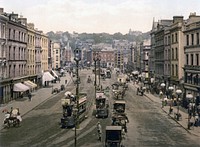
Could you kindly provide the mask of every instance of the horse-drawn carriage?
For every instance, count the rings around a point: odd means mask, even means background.
[[[125,101],[123,100],[119,100],[115,101],[113,105],[114,111],[112,117],[112,125],[118,126],[122,126],[122,129],[125,131],[123,132],[127,132],[127,128],[126,123],[130,122],[129,121],[127,116],[125,112]]]
[[[57,88],[53,88],[55,89],[52,89],[52,94],[57,93],[61,92],[59,91],[61,90]]]
[[[139,95],[139,93],[142,97],[143,96],[146,89],[146,87],[142,86],[138,87],[137,86],[137,90],[136,94]]]
[[[108,99],[104,93],[102,92],[97,92],[96,95],[96,117],[99,118],[107,118],[109,114],[109,108],[108,110],[109,105],[108,103]]]
[[[5,113],[5,118],[3,124],[4,122],[4,126],[7,128],[10,128],[11,126],[15,127],[20,125],[20,123],[22,120],[21,115],[20,117],[19,109],[15,109],[11,110],[11,112],[5,111],[6,115]]]
[[[122,127],[120,126],[106,126],[105,141],[105,147],[122,147],[123,145],[122,146],[123,134]]]
[[[117,82],[113,84],[112,83],[112,87],[113,91],[112,89],[114,99],[123,99],[123,98],[125,94],[126,89],[128,88],[123,86],[124,84],[120,86],[120,84],[121,83]]]

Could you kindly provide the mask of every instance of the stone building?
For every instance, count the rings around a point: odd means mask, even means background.
[[[55,69],[59,69],[61,67],[60,64],[60,49],[61,51],[60,46],[61,48],[60,43],[56,42],[54,42],[53,45],[53,61],[52,66],[53,64],[52,68]]]
[[[6,103],[17,98],[22,97],[28,93],[28,91],[32,91],[35,88],[41,84],[42,71],[41,64],[43,63],[43,69],[48,71],[47,55],[48,57],[48,39],[41,31],[37,31],[32,23],[27,24],[27,19],[14,13],[7,13],[3,11],[3,8],[0,8],[0,67],[0,104]],[[44,49],[43,57],[40,55]],[[41,40],[42,36],[44,38]],[[42,58],[43,62],[41,60]]]
[[[170,77],[170,83],[174,85],[180,85],[183,80],[183,69],[182,69],[185,63],[184,52],[184,47],[183,49],[184,43],[183,32],[185,21],[183,20],[183,16],[174,16],[173,18],[173,22],[171,26],[170,27],[170,34],[171,38],[168,38],[172,40],[170,42],[171,46],[170,55],[171,56]],[[166,70],[167,72],[168,68],[166,68],[165,72]],[[167,67],[167,65],[165,66]]]
[[[200,16],[196,15],[196,13],[191,13],[187,22],[185,26],[184,33],[184,43],[185,41],[184,48],[185,57],[184,76],[184,87],[186,95],[188,93],[189,93],[193,94],[194,98],[199,95],[198,87],[199,89],[200,87],[200,35]]]
[[[10,97],[10,85],[8,84],[7,75],[7,67],[8,61],[6,57],[7,41],[8,41],[7,38],[6,29],[7,27],[8,17],[7,17],[1,14],[5,13],[3,12],[3,8],[0,8],[0,86],[1,84],[0,89],[0,104],[5,102],[6,98]]]
[[[41,30],[41,49],[42,53],[41,62],[41,67],[43,72],[48,71],[48,46],[49,48],[48,43],[48,39],[47,35],[45,35]]]
[[[39,87],[42,86],[42,65],[41,67],[42,59],[41,57],[42,55],[41,39],[41,31],[38,31],[36,28],[35,33],[35,72],[37,76],[36,81],[36,82]]]
[[[101,63],[102,67],[114,67],[115,63],[115,59],[114,61],[115,57],[115,49],[114,49],[111,47],[106,47],[102,49],[101,52]]]
[[[27,74],[30,76],[35,76],[36,72],[35,71],[35,33],[34,24],[32,23],[28,23],[27,30],[28,30],[27,34],[28,32],[27,47]]]

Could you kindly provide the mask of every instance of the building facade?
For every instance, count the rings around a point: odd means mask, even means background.
[[[28,93],[28,90],[32,90],[33,87],[39,86],[40,80],[42,75],[41,60],[41,32],[34,29],[34,25],[32,23],[28,25],[27,23],[27,19],[14,13],[8,13],[4,12],[3,8],[0,8],[0,66],[0,104],[6,103],[13,100],[23,96],[23,95]],[[47,59],[48,54],[47,53],[48,47],[45,52],[44,59]],[[36,82],[37,85],[33,83],[29,83],[29,85],[27,81],[32,82]],[[43,46],[46,47],[48,43]],[[47,40],[47,36],[45,39]]]
[[[189,93],[193,94],[194,98],[199,95],[198,87],[199,89],[200,87],[200,35],[200,16],[197,16],[196,13],[191,13],[188,20],[187,19],[187,23],[185,27],[184,34],[185,45],[184,48],[185,57],[184,76],[184,84],[185,94]]]
[[[42,54],[41,63],[41,67],[43,72],[48,71],[48,46],[49,48],[48,43],[48,38],[41,30],[41,48],[42,52],[41,56]]]
[[[57,69],[61,67],[60,64],[60,49],[61,51],[60,46],[61,48],[60,43],[54,42],[53,45],[53,62],[52,66],[53,64],[53,69]]]
[[[171,57],[171,71],[170,75],[171,79],[170,78],[171,84],[176,85],[180,85],[183,80],[183,69],[182,69],[185,63],[184,52],[183,45],[184,47],[183,31],[184,27],[184,23],[183,16],[174,16],[173,19],[173,23],[170,27],[171,43],[171,51],[170,49]]]

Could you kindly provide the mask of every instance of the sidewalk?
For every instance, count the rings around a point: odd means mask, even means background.
[[[185,112],[181,110],[181,106],[178,107],[180,107],[179,112],[182,116],[182,120],[181,117],[179,121],[176,121],[178,120],[174,117],[174,113],[177,113],[177,106],[173,106],[172,109],[173,107],[173,111],[169,116],[181,126],[187,131],[192,134],[196,136],[199,136],[200,138],[200,125],[199,127],[195,127],[195,126],[190,127],[190,130],[188,130],[188,114]],[[160,104],[160,107],[162,103],[160,98],[155,96],[150,93],[144,93],[144,95],[150,99],[152,101]],[[163,106],[165,107],[161,108],[165,113],[169,114],[169,112],[170,106]]]
[[[177,113],[177,106],[173,106],[173,110],[172,114],[168,115],[175,121],[188,132],[191,134],[196,135],[194,136],[199,136],[200,138],[200,125],[199,127],[195,127],[195,126],[190,127],[190,130],[188,130],[188,113],[186,113],[186,111],[180,110],[185,108],[181,108],[181,106],[180,105],[179,109],[180,107],[179,112],[182,116],[182,120],[181,118],[178,122],[177,120],[174,116],[174,113]],[[158,97],[160,96],[156,96],[150,93],[150,92],[148,93],[146,92],[143,94],[153,102],[160,104],[160,108],[162,106],[162,102],[160,98]],[[169,112],[169,110],[170,106],[163,106],[165,107],[161,108],[164,112],[168,114]],[[137,84],[133,84],[133,87],[135,87],[135,90],[138,86]]]
[[[52,86],[48,86],[50,87],[41,88],[37,90],[32,92],[32,100],[30,101],[29,102],[28,97],[23,97],[25,98],[15,100],[8,103],[3,106],[0,107],[0,129],[2,129],[3,125],[3,121],[5,113],[2,113],[3,110],[7,109],[8,111],[12,108],[11,107],[15,108],[19,108],[22,118],[23,120],[23,115],[24,115],[43,102],[49,98],[54,96],[56,94],[52,94]],[[59,84],[58,80],[56,83],[50,83],[50,85],[53,85],[53,88],[59,88],[60,90],[60,85],[62,85],[62,84],[66,86],[70,83],[72,82],[71,79],[70,75],[67,72],[66,75],[62,77],[60,77],[61,80]],[[68,80],[67,85],[65,84],[65,80]]]

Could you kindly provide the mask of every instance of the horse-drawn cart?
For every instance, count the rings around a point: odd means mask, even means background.
[[[122,144],[122,137],[123,139],[122,134],[123,136],[122,131],[122,127],[120,126],[106,126],[105,143],[105,147],[120,147],[124,146]]]

